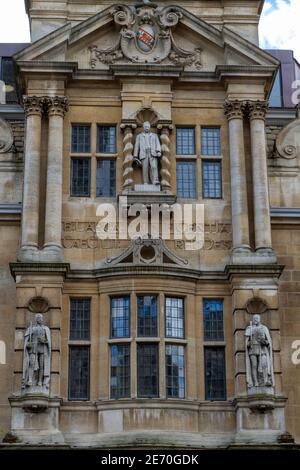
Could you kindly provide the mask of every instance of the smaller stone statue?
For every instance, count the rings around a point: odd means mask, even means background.
[[[162,149],[161,144],[159,138],[157,134],[151,132],[151,126],[150,122],[145,121],[143,125],[144,131],[137,136],[135,144],[134,153],[134,157],[136,162],[142,166],[143,174],[143,183],[148,184],[159,185],[158,164],[158,160],[162,155]]]
[[[253,320],[246,329],[245,334],[246,371],[247,377],[247,384],[249,389],[256,387],[274,387],[273,355],[272,341],[269,330],[265,325],[261,324],[261,320],[260,315],[254,315]]]
[[[51,351],[51,336],[50,329],[43,324],[44,320],[42,314],[35,314],[35,323],[30,325],[25,332],[24,341],[23,377],[22,386],[24,393],[39,392],[49,393],[50,373]]]

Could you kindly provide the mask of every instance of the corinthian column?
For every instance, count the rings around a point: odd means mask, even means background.
[[[249,226],[246,177],[244,141],[243,116],[245,104],[237,100],[233,101],[227,100],[224,106],[225,110],[225,114],[229,122],[229,135],[230,157],[231,183],[232,216],[233,238],[233,253],[246,252],[250,251],[249,232]]]
[[[249,102],[248,105],[250,119],[251,137],[252,160],[253,182],[254,210],[255,234],[255,244],[256,250],[272,252],[271,229],[269,198],[268,186],[267,165],[266,138],[265,131],[265,117],[267,109],[267,102],[263,101],[257,101],[255,102]]]
[[[39,189],[40,171],[40,158],[41,136],[41,121],[44,99],[36,96],[25,96],[23,99],[24,109],[26,117],[26,134],[25,155],[24,178],[23,201],[22,226],[21,249],[19,253],[20,260],[34,260],[35,256],[38,251],[39,211],[40,187]]]
[[[44,248],[52,258],[60,260],[62,257],[61,234],[62,224],[62,175],[63,149],[63,124],[64,116],[68,108],[68,103],[67,98],[57,96],[52,98],[46,98],[46,107],[48,112],[49,120],[48,150],[47,171],[46,205],[45,222],[45,239]]]

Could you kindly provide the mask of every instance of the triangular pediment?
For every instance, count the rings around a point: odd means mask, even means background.
[[[20,64],[25,62],[52,63],[68,63],[80,70],[101,71],[108,71],[113,67],[126,65],[132,68],[143,65],[150,66],[165,66],[169,68],[173,66],[186,71],[197,72],[214,72],[218,66],[275,66],[279,63],[267,53],[226,27],[220,30],[200,19],[179,6],[158,7],[145,4],[138,7],[129,7],[125,5],[114,5],[106,9],[74,27],[69,23],[34,43],[14,57]]]

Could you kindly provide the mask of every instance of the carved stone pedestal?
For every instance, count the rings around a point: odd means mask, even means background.
[[[122,197],[126,196],[127,206],[130,206],[134,204],[143,204],[149,208],[152,204],[157,204],[161,205],[164,204],[171,205],[175,204],[177,200],[177,196],[159,191],[153,192],[148,191],[146,192],[142,192],[130,191],[126,195],[122,195]]]
[[[59,430],[59,411],[61,404],[61,399],[57,398],[49,398],[42,394],[29,394],[25,396],[14,396],[9,398],[12,413],[11,428],[11,434],[17,438],[20,443],[32,445],[37,444],[41,445],[60,444],[64,444],[64,439],[63,435]]]
[[[279,437],[286,431],[285,424],[285,411],[286,397],[273,397],[266,395],[256,395],[249,397],[239,397],[234,402],[236,413],[236,434],[235,443],[252,444],[277,443]]]

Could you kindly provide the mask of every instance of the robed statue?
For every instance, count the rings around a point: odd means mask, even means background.
[[[248,388],[257,387],[274,387],[273,353],[272,342],[269,330],[266,326],[261,323],[260,315],[254,315],[253,320],[246,329],[245,334],[246,371]]]
[[[33,390],[49,391],[51,354],[51,336],[50,329],[44,325],[43,314],[36,314],[34,324],[30,324],[25,333],[24,340],[23,378],[22,383],[23,391],[29,393]]]
[[[151,132],[151,126],[150,122],[145,121],[143,125],[144,131],[137,136],[135,144],[134,153],[134,157],[136,162],[142,167],[143,177],[143,183],[148,184],[159,185],[158,165],[158,161],[162,155],[162,149],[158,134]]]

